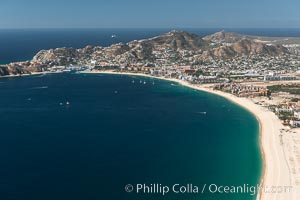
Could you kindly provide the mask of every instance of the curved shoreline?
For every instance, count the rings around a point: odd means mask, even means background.
[[[257,199],[264,200],[274,200],[278,199],[287,200],[297,199],[295,195],[291,192],[277,193],[272,193],[265,191],[274,186],[291,186],[291,179],[288,164],[284,160],[286,159],[280,143],[280,129],[284,128],[280,121],[275,114],[260,106],[255,104],[250,99],[237,97],[231,94],[220,91],[217,91],[202,85],[193,85],[187,82],[181,80],[168,78],[158,77],[153,76],[144,74],[136,73],[129,73],[106,71],[97,71],[95,72],[86,72],[88,73],[92,73],[125,75],[140,76],[159,79],[164,80],[175,82],[187,87],[198,90],[221,96],[246,109],[253,114],[257,119],[259,123],[259,142],[263,163],[263,167],[261,176],[260,180],[261,189],[257,195]]]

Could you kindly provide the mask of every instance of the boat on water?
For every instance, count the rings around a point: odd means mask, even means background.
[[[115,34],[111,35],[111,38],[117,38],[117,36],[118,35]]]
[[[143,84],[146,84],[148,82],[144,81]]]

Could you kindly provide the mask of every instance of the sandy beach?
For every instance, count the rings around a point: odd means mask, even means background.
[[[177,82],[178,83],[188,87],[221,96],[247,109],[256,116],[260,124],[260,143],[264,165],[261,181],[261,188],[257,199],[266,200],[296,200],[300,199],[300,129],[291,131],[289,128],[283,126],[277,116],[266,108],[265,108],[254,103],[253,99],[244,98],[240,98],[228,93],[214,90],[207,85],[196,85],[187,83],[187,82],[176,79],[171,79],[159,77],[154,77],[149,75],[132,73],[123,73],[106,71],[104,72],[89,72],[92,73],[121,74],[128,75],[143,76]]]

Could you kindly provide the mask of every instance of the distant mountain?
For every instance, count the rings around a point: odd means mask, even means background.
[[[267,45],[262,43],[258,43],[246,38],[242,38],[236,42],[235,42],[230,45],[218,46],[220,47],[213,48],[205,52],[201,55],[201,58],[205,58],[210,57],[217,59],[218,58],[228,58],[238,56],[262,55],[271,56],[276,56],[286,54],[290,53],[289,52],[286,48],[281,45]]]
[[[203,40],[212,42],[217,43],[234,43],[244,39],[252,39],[249,36],[236,33],[229,32],[225,32],[223,29],[222,31],[218,32],[215,33],[204,37]]]
[[[178,30],[174,30],[172,31],[167,33],[156,37],[141,41],[142,43],[146,43],[156,49],[167,48],[175,50],[189,50],[196,51],[200,49],[204,49],[208,48],[209,44],[210,43],[204,40],[199,36],[195,34],[183,31]]]
[[[203,37],[203,40],[210,42],[222,44],[220,43],[234,43],[244,39],[253,41],[254,42],[266,44],[283,45],[296,44],[300,44],[300,38],[294,37],[268,37],[262,36],[246,35],[230,32],[225,32],[223,29],[222,31]]]

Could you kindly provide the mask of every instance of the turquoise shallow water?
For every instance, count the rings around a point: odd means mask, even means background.
[[[169,193],[164,196],[160,194],[136,194],[136,192],[126,193],[124,187],[128,184],[160,184],[171,187],[177,183],[183,185],[192,184],[202,189],[203,184],[234,185],[254,185],[259,182],[262,164],[259,146],[259,126],[254,116],[244,109],[221,97],[198,91],[167,81],[139,77],[115,75],[101,75],[55,74],[51,75],[0,79],[0,122],[1,126],[0,137],[0,199],[28,200],[55,199],[59,200],[106,199],[225,199],[256,199],[248,194],[212,194],[207,191],[202,194],[193,194],[189,193],[179,194]],[[64,105],[68,101],[71,105]],[[140,80],[147,82],[141,84]]]

